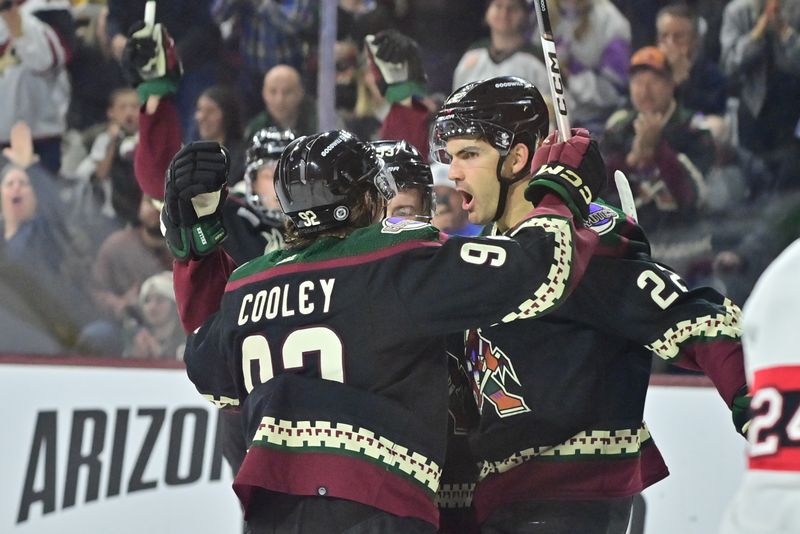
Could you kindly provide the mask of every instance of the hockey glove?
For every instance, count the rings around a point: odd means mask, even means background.
[[[734,397],[731,408],[733,422],[736,429],[739,433],[746,437],[748,429],[751,423],[750,404],[752,397],[749,395],[747,386],[743,386]]]
[[[140,102],[145,103],[150,95],[162,96],[176,92],[182,75],[182,67],[173,40],[165,28],[160,23],[153,26],[146,26],[142,20],[133,24],[129,30],[127,43],[123,52],[122,63],[124,71],[131,84],[135,86],[139,94]]]
[[[227,150],[218,143],[209,141],[198,141],[183,147],[173,158],[167,171],[164,206],[161,214],[162,230],[172,253],[180,261],[209,254],[227,235],[222,220],[222,207],[227,195],[227,179],[230,158]]]
[[[424,96],[426,79],[418,44],[412,39],[395,30],[384,30],[375,35],[369,35],[365,37],[367,55],[371,69],[377,82],[379,89],[389,103],[399,102],[407,98]]]
[[[585,220],[588,216],[590,202],[597,197],[607,183],[605,164],[596,141],[591,140],[587,129],[574,128],[570,139],[564,142],[557,142],[557,132],[551,133],[534,154],[531,166],[533,177],[525,192],[525,197],[535,205],[539,202],[546,193],[556,193],[563,199],[574,214]]]

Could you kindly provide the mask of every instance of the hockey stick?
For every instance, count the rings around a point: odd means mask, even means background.
[[[156,5],[156,0],[148,0],[145,4],[144,18],[143,20],[146,27],[151,28],[155,25]]]
[[[638,218],[634,198],[628,181],[624,173],[620,170],[616,170],[614,174],[615,184],[619,195],[621,207],[624,213],[628,216],[632,218],[634,222],[638,222]]]
[[[561,141],[565,141],[571,137],[570,123],[568,118],[564,84],[562,78],[548,12],[547,0],[533,0],[536,4],[536,14],[545,61],[549,75],[549,82],[556,118],[558,134]]]
[[[571,137],[571,131],[566,104],[565,89],[558,60],[557,53],[548,12],[547,0],[533,0],[536,4],[536,14],[545,61],[549,75],[549,82],[557,124],[559,139],[564,142]],[[620,198],[620,203],[625,214],[637,221],[637,213],[631,189],[626,176],[621,171],[617,170],[614,176],[616,185]]]

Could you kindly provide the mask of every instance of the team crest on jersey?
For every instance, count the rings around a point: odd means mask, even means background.
[[[392,234],[399,234],[400,232],[418,230],[423,228],[429,225],[429,223],[416,220],[396,217],[393,217],[382,220],[382,226],[381,233]]]
[[[600,235],[603,235],[611,231],[615,227],[618,217],[618,213],[614,210],[608,207],[595,203],[591,203],[589,206],[589,215],[586,222],[586,226],[590,228]]]
[[[507,417],[530,411],[523,398],[510,392],[509,389],[520,390],[521,385],[513,366],[506,354],[481,335],[480,330],[469,330],[466,335],[466,361],[467,371],[472,380],[473,391],[479,411],[483,413],[485,401],[491,404],[500,417]]]

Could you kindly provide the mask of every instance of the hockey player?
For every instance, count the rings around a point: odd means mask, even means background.
[[[723,520],[721,534],[787,534],[800,532],[800,353],[797,328],[800,315],[800,286],[797,282],[797,274],[800,270],[800,239],[791,245],[765,270],[744,307],[743,316],[743,338],[747,376],[752,396],[753,418],[748,431],[748,452],[749,464],[741,485]]]
[[[541,177],[530,186],[540,205],[526,216],[510,239],[442,238],[437,230],[417,220],[381,221],[386,201],[395,194],[395,185],[372,147],[341,130],[296,139],[283,153],[274,185],[287,218],[287,249],[269,254],[240,267],[231,276],[221,300],[198,302],[205,323],[192,325],[185,356],[188,374],[202,394],[219,406],[238,406],[244,414],[251,445],[233,484],[254,532],[341,532],[357,524],[366,532],[433,532],[439,520],[434,501],[443,459],[447,410],[447,367],[442,334],[475,324],[501,323],[545,313],[560,303],[585,267],[583,259],[597,240],[587,228],[574,229],[571,207],[581,201],[579,189],[557,177]],[[217,287],[221,269],[206,269],[225,254],[212,246],[217,234],[200,231],[218,226],[225,189],[227,162],[223,149],[213,143],[194,143],[177,153],[168,173],[163,221],[171,249],[191,249],[188,261],[175,263],[177,300],[186,297],[185,272],[194,270],[193,287],[202,287],[197,273],[205,273],[208,287]],[[587,160],[586,170],[603,164],[599,155],[570,140],[571,164]],[[529,162],[509,157],[505,166],[517,173]],[[585,175],[582,182],[592,191],[601,177]]]
[[[466,331],[463,357],[480,413],[480,422],[470,438],[471,450],[478,462],[479,472],[473,502],[478,520],[486,532],[625,533],[633,496],[669,474],[642,418],[653,352],[673,364],[705,372],[733,412],[739,432],[747,419],[738,307],[711,288],[688,291],[678,275],[649,258],[649,246],[641,229],[617,209],[591,201],[591,195],[583,194],[578,208],[601,240],[583,279],[567,302],[555,312],[538,320],[499,324]],[[548,137],[548,110],[539,92],[531,83],[514,77],[500,77],[461,86],[447,99],[434,121],[431,153],[450,166],[449,178],[454,181],[472,223],[489,225],[488,234],[498,236],[514,234],[531,196],[527,185],[532,171],[534,178],[556,174],[568,181],[584,174],[568,154],[576,144],[590,142],[586,130],[575,130],[569,144],[555,143],[554,134]],[[522,156],[530,164],[514,173],[508,172],[503,160]],[[554,157],[562,163],[554,166],[546,161]]]
[[[414,218],[426,222],[430,221],[432,214],[432,189],[433,179],[430,167],[424,160],[420,152],[413,146],[406,141],[382,140],[369,143],[375,148],[379,157],[385,162],[387,170],[391,173],[396,183],[398,192],[387,204],[387,217]]]

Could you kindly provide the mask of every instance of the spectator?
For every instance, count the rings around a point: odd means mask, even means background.
[[[33,14],[34,3],[22,7],[15,1],[0,10],[0,103],[0,146],[9,146],[12,125],[21,120],[26,122],[32,131],[35,152],[40,156],[42,165],[55,175],[60,167],[60,142],[66,126],[66,110],[70,97],[70,85],[66,68],[69,52],[56,31]]]
[[[135,315],[126,325],[126,346],[123,353],[124,357],[175,360],[182,360],[186,338],[180,323],[177,311],[171,271],[163,271],[148,278],[142,283]]]
[[[781,186],[800,186],[797,163],[800,158],[800,142],[797,138],[796,130],[800,116],[800,16],[800,3],[793,1],[767,0],[734,0],[725,7],[720,37],[722,46],[721,65],[732,82],[739,85],[741,102],[738,113],[738,124],[739,143],[764,157]]]
[[[286,0],[278,2],[251,0],[215,0],[213,10],[215,18],[226,27],[232,28],[230,38],[243,62],[238,72],[241,93],[244,99],[245,109],[248,115],[257,113],[262,106],[259,98],[262,88],[262,81],[265,74],[277,65],[289,65],[299,72],[304,72],[309,38],[313,35],[319,4],[319,0]]]
[[[554,32],[563,76],[567,85],[570,117],[574,125],[586,127],[591,130],[600,129],[610,114],[624,103],[628,77],[627,68],[630,55],[631,30],[629,22],[609,0],[560,0],[554,23]],[[546,87],[535,80],[531,80],[539,87]]]
[[[205,141],[216,141],[225,146],[230,152],[232,165],[229,177],[229,184],[233,185],[242,180],[244,173],[245,152],[246,148],[242,135],[242,123],[238,100],[236,95],[231,87],[223,86],[212,86],[205,90],[198,99],[196,107],[195,116],[199,138]]]
[[[514,75],[530,81],[540,87],[548,87],[547,69],[541,59],[541,52],[528,41],[527,32],[529,28],[530,12],[529,4],[524,0],[490,0],[487,5],[484,19],[490,30],[490,38],[476,42],[464,54],[458,64],[453,75],[453,88],[459,87],[470,81],[475,81],[503,75]]]
[[[67,115],[67,123],[69,128],[83,131],[93,126],[104,123],[107,119],[107,109],[110,95],[116,89],[127,86],[121,66],[112,53],[110,40],[107,34],[106,25],[108,11],[107,6],[103,6],[92,15],[87,24],[78,34],[75,53],[70,64],[71,81],[73,90]]]
[[[265,109],[249,122],[246,129],[246,137],[251,138],[257,131],[267,127],[273,126],[294,131],[298,135],[308,135],[316,132],[317,128],[316,105],[312,98],[306,95],[299,72],[294,67],[287,65],[277,65],[268,71],[264,77],[263,84],[262,96]]]
[[[134,88],[119,88],[111,93],[106,113],[107,121],[104,131],[98,134],[93,143],[89,155],[76,167],[75,176],[79,181],[75,188],[72,209],[74,215],[101,232],[106,229],[105,235],[96,237],[101,242],[113,230],[137,221],[141,192],[136,183],[133,166],[133,154],[138,141],[139,98]]]
[[[56,340],[66,348],[74,343],[81,328],[92,320],[95,312],[82,292],[85,284],[74,276],[73,267],[79,254],[65,221],[63,210],[57,194],[56,179],[36,160],[30,128],[24,123],[17,123],[12,129],[10,146],[2,151],[7,162],[0,163],[0,246],[0,259],[7,285],[15,289],[4,303],[12,308],[20,310],[20,317],[30,316],[23,308],[35,315],[34,323],[43,323]],[[49,310],[36,303],[36,299],[44,299],[53,306]],[[30,305],[22,306],[19,301],[33,301]]]
[[[216,82],[220,64],[219,51],[221,47],[221,39],[220,30],[211,15],[211,0],[171,0],[167,2],[157,2],[156,22],[164,25],[175,40],[175,45],[182,60],[184,72],[175,97],[181,121],[181,125],[185,140],[196,138],[192,114],[198,98],[203,91]],[[112,44],[112,53],[120,61],[128,39],[127,35],[130,28],[143,18],[145,4],[147,0],[108,0],[107,32]]]
[[[619,169],[626,173],[631,182],[639,212],[639,220],[650,236],[654,258],[671,265],[681,274],[685,274],[691,262],[699,256],[710,253],[710,235],[695,226],[697,211],[702,202],[705,189],[704,174],[709,170],[714,158],[713,142],[708,131],[696,126],[693,112],[678,105],[674,97],[675,86],[666,56],[657,47],[643,47],[632,56],[630,70],[630,90],[632,107],[620,110],[613,114],[607,123],[603,148],[609,173]]]
[[[724,115],[726,110],[727,92],[727,81],[719,66],[715,62],[708,59],[702,51],[698,17],[685,4],[675,4],[664,7],[659,11],[656,21],[658,47],[666,56],[671,67],[673,79],[676,85],[675,96],[678,104],[705,114]]]
[[[149,277],[170,267],[171,260],[160,231],[159,212],[148,197],[143,197],[140,204],[138,225],[131,225],[110,235],[101,246],[92,270],[90,292],[95,303],[107,319],[105,327],[118,332],[123,322],[136,307],[142,282]],[[121,344],[109,353],[120,354],[123,348]]]
[[[0,197],[2,201],[0,226],[3,231],[3,247],[7,258],[20,264],[24,264],[37,271],[42,276],[53,276],[59,273],[64,254],[63,242],[56,236],[58,221],[52,219],[53,213],[49,212],[45,204],[39,208],[38,202],[44,188],[54,188],[54,184],[42,183],[48,178],[41,173],[33,178],[24,167],[8,163],[0,172]],[[32,182],[37,183],[35,188]]]

